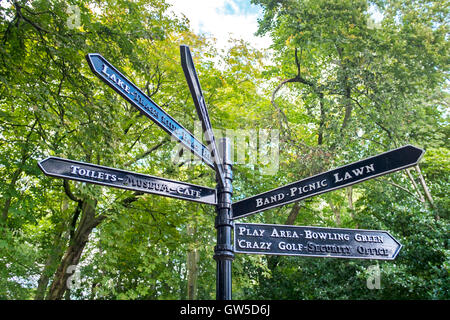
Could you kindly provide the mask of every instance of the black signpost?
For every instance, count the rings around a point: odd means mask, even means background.
[[[389,151],[385,153],[349,164],[333,170],[286,185],[234,203],[232,207],[233,211],[233,219],[241,218],[246,216],[272,208],[287,204],[334,190],[345,187],[416,165],[424,154],[424,150],[415,147],[410,145],[407,145],[400,148]]]
[[[102,56],[97,53],[89,53],[86,57],[91,69],[98,77],[112,88],[135,107],[183,145],[194,154],[212,168],[215,169],[215,166],[213,162],[208,148],[199,141],[186,129],[168,114],[127,78]]]
[[[401,244],[386,231],[354,229],[311,227],[284,225],[258,224],[241,223],[235,223],[234,242],[235,252],[239,253],[277,255],[285,255],[319,257],[394,260],[401,248]]]
[[[189,47],[181,44],[180,48],[181,62],[182,66],[197,112],[202,124],[203,131],[205,134],[205,138],[214,162],[215,169],[218,174],[218,181],[221,187],[225,186],[225,179],[218,152],[208,112],[199,81]]]
[[[424,154],[424,150],[409,145],[340,167],[237,202],[232,204],[232,164],[230,142],[227,138],[222,139],[216,144],[208,112],[189,48],[185,46],[180,46],[181,62],[197,112],[201,121],[208,147],[205,146],[154,102],[103,57],[95,52],[86,56],[90,67],[95,74],[139,110],[182,144],[216,172],[217,187],[214,189],[172,180],[76,161],[54,157],[49,157],[37,163],[45,174],[54,177],[188,200],[216,206],[217,214],[215,222],[217,233],[217,241],[214,251],[214,258],[216,262],[216,300],[232,300],[232,263],[235,253],[302,256],[388,260],[395,259],[401,248],[401,244],[386,231],[308,227],[262,224],[236,223],[233,220],[334,190],[416,165]],[[234,228],[234,248],[231,242]]]
[[[224,186],[217,185],[217,192],[218,202],[216,207],[217,215],[215,221],[215,227],[217,231],[217,241],[214,250],[214,258],[216,261],[216,300],[232,300],[232,262],[234,259],[234,253],[232,243],[232,239],[233,223],[231,217],[232,213],[231,209],[233,188],[232,190],[232,165],[230,143],[227,138],[222,138],[219,143],[222,161],[222,168],[224,176]],[[216,177],[220,174],[216,172]],[[219,177],[216,178],[219,182]]]
[[[97,165],[55,157],[49,157],[38,163],[39,166],[44,173],[49,176],[96,184],[106,186],[159,195],[213,205],[217,205],[216,194],[216,190],[201,186],[161,178]]]
[[[228,139],[221,139],[221,154],[222,160],[220,160],[209,116],[206,105],[190,51],[189,46],[180,46],[181,63],[196,109],[198,115],[201,121],[203,130],[207,144],[212,155],[216,172],[218,202],[217,207],[217,214],[215,223],[215,227],[217,231],[217,241],[214,253],[214,258],[216,261],[216,298],[219,300],[232,300],[232,277],[232,263],[234,256],[231,239],[231,235],[233,227],[231,218],[232,192],[232,165],[230,143]]]

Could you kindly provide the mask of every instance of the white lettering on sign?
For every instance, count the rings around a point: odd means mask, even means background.
[[[335,179],[334,183],[336,183],[355,178],[355,177],[359,177],[372,172],[375,172],[374,165],[374,163],[349,171],[345,171],[341,176],[338,172],[333,175]]]
[[[117,181],[117,176],[115,175],[100,171],[93,170],[81,168],[81,167],[73,165],[71,165],[71,174],[83,177],[91,178],[101,180],[114,182]]]
[[[361,242],[381,243],[383,243],[383,238],[382,236],[374,235],[362,235],[357,233],[354,237],[356,241]]]
[[[365,255],[387,256],[389,255],[389,249],[385,248],[367,248],[362,246],[358,246],[357,248],[357,252],[360,254]]]
[[[277,225],[271,224],[236,223],[234,227],[234,240],[235,252],[239,253],[285,255],[302,256],[331,257],[370,259],[390,260],[394,259],[402,245],[386,231],[332,228],[325,228],[310,226]]]
[[[246,239],[242,239],[238,241],[238,245],[240,248],[247,249],[255,249],[270,250],[272,243],[270,242],[266,242],[248,241],[244,240]]]
[[[299,236],[296,231],[286,230],[278,230],[275,228],[274,227],[271,234],[271,238],[272,237],[280,238],[278,237],[285,238],[299,238]]]
[[[105,75],[119,87],[123,90],[129,94],[131,94],[129,86],[126,84],[118,77],[113,73],[111,74],[108,73],[108,69],[109,69],[107,65],[103,64],[102,69],[102,73]]]
[[[246,236],[251,236],[262,237],[265,231],[266,230],[259,229],[251,230],[247,228],[243,227],[239,227],[239,235],[241,236],[245,235]]]
[[[351,252],[351,247],[349,246],[343,246],[331,244],[316,244],[312,242],[308,242],[307,249],[308,252],[313,253],[327,253],[327,254],[331,253],[335,253],[349,255]]]
[[[285,197],[296,197],[302,194],[321,189],[328,186],[327,179],[322,180],[313,182],[302,185],[295,186],[291,187],[287,193],[281,192],[277,194],[268,197],[264,197],[256,198],[256,208],[279,202],[285,199]]]
[[[315,239],[328,240],[347,241],[350,239],[349,235],[344,233],[326,232],[316,232],[309,230],[305,230],[305,238],[308,239]]]
[[[156,191],[169,193],[182,195],[184,196],[188,196],[196,198],[201,198],[201,191],[182,186],[173,187],[161,181],[159,182],[151,181],[143,179],[136,178],[131,176],[126,176],[123,183],[125,185],[130,185],[134,187],[137,187]]]
[[[322,189],[320,188],[326,187],[328,186],[326,178],[322,180],[307,184],[303,186],[293,187],[290,188],[290,192],[289,196],[291,196],[291,197],[312,191]]]
[[[303,245],[301,244],[295,243],[291,243],[279,242],[278,247],[279,249],[289,251],[302,251]]]
[[[169,134],[189,149],[211,167],[215,167],[212,162],[211,155],[207,148],[177,122],[173,119],[162,109],[158,106],[131,82],[111,65],[100,56],[94,58],[90,53],[88,59],[90,62],[91,68],[99,77],[110,85],[126,99],[130,102],[142,112],[153,120]],[[101,59],[100,64],[94,63],[95,59]]]
[[[259,206],[265,205],[283,200],[285,196],[284,193],[280,193],[270,197],[264,198],[257,198],[256,201],[256,207],[261,207]]]

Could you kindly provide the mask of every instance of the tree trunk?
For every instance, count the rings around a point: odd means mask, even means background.
[[[81,220],[73,238],[68,247],[56,272],[47,298],[49,300],[58,300],[62,299],[64,294],[67,289],[67,280],[72,274],[67,272],[69,267],[78,265],[83,250],[93,229],[103,221],[104,217],[95,218],[95,214],[96,200],[83,200],[82,209],[82,215]]]
[[[46,292],[51,275],[55,272],[55,265],[59,259],[60,260],[63,253],[63,247],[66,241],[62,236],[62,232],[56,236],[54,243],[54,247],[49,254],[39,279],[36,294],[34,300],[44,300]]]
[[[425,202],[425,200],[419,189],[417,184],[412,175],[410,171],[411,170],[410,168],[405,170],[408,177],[412,183],[413,186],[419,198],[419,201],[424,202]]]
[[[288,225],[293,225],[299,213],[301,206],[300,202],[295,202],[288,217],[285,224]]]
[[[431,193],[428,188],[419,166],[420,165],[417,165],[414,167],[419,176],[419,180],[424,190],[425,196],[432,209],[434,209],[435,208],[433,199]],[[435,220],[440,220],[440,218],[438,214],[436,212],[435,216]]]
[[[190,245],[187,254],[187,300],[197,300],[197,288],[199,253],[196,247],[196,241]],[[187,232],[189,236],[194,236],[195,238],[196,227],[189,224],[187,227]]]
[[[293,225],[298,215],[301,208],[301,202],[295,202],[291,209],[291,210],[285,223],[287,225]],[[267,257],[268,267],[271,271],[271,272],[275,272],[276,267],[278,266],[279,260],[279,256],[275,255],[271,255]]]
[[[62,256],[64,252],[64,247],[67,241],[67,238],[63,236],[64,222],[57,226],[57,230],[62,230],[56,235],[54,240],[52,249],[50,251],[39,279],[36,294],[34,300],[44,300],[50,278],[54,273],[56,269],[56,263],[61,260]],[[69,205],[66,198],[62,199],[61,214],[68,210]]]
[[[54,255],[53,254],[51,252],[47,259],[45,265],[38,281],[38,285],[34,300],[43,300],[45,296],[45,293],[50,277],[49,275],[51,266],[55,261],[56,260]]]
[[[351,212],[354,210],[353,203],[353,193],[352,186],[350,186],[346,188],[347,191],[348,205],[349,210],[351,210]],[[351,213],[352,217],[353,219],[353,214]]]
[[[350,215],[353,221],[355,220],[355,217],[354,212],[355,212],[354,208],[353,199],[353,188],[354,187],[350,186],[346,188],[347,192],[348,203],[348,207]],[[359,227],[359,226],[357,223],[356,226],[357,230]]]
[[[10,183],[7,189],[8,190],[6,195],[1,217],[1,222],[6,223],[8,216],[8,212],[11,205],[12,197],[13,197],[11,193],[15,189],[15,185],[19,178],[23,170],[19,168],[12,174],[12,178]]]
[[[187,290],[188,300],[195,300],[197,299],[198,269],[199,253],[198,251],[195,247],[194,249],[189,250],[187,256],[187,265],[188,271],[187,269],[188,277],[188,286]]]
[[[332,210],[335,216],[335,220],[337,225],[339,226],[341,225],[341,221],[340,208],[341,207],[337,206],[334,205],[332,200],[330,199],[328,203],[329,203],[330,207]]]

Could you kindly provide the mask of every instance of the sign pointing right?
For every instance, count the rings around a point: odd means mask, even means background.
[[[392,260],[396,258],[402,246],[389,232],[381,230],[348,229],[336,228],[328,228],[305,226],[277,225],[267,224],[235,223],[234,240],[235,253],[281,255],[339,258],[373,259],[380,260]]]
[[[313,176],[267,192],[233,203],[232,207],[233,211],[233,220],[269,209],[297,201],[326,192],[345,187],[370,179],[393,172],[416,165],[424,154],[424,150],[411,145],[408,145],[392,150],[385,153],[349,164],[333,170]]]

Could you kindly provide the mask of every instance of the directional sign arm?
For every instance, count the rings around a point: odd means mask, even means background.
[[[40,168],[46,175],[54,177],[67,179],[106,186],[153,194],[186,200],[207,204],[216,205],[216,190],[209,188],[177,181],[151,176],[108,167],[66,159],[55,157],[50,157],[38,162]]]
[[[225,184],[224,174],[221,166],[221,162],[217,151],[217,147],[212,129],[207,108],[200,84],[192,58],[189,47],[185,45],[180,46],[181,63],[196,109],[198,115],[201,121],[203,130],[205,134],[205,138],[212,157],[213,158],[214,166],[219,178],[219,182],[223,187]]]
[[[416,165],[424,154],[424,150],[411,145],[408,145],[362,160],[349,164],[333,170],[286,185],[237,202],[233,203],[232,207],[233,211],[233,220],[269,209],[311,197],[320,194],[355,184],[370,179]]]
[[[211,157],[210,151],[191,133],[187,130],[167,113],[110,63],[104,57],[97,53],[89,53],[86,58],[93,73],[118,93],[125,99],[179,142],[209,166],[215,170],[215,167]]]
[[[328,228],[305,226],[241,223],[235,223],[234,242],[235,252],[239,253],[254,254],[281,255],[304,256],[331,258],[352,258],[363,259],[392,260],[396,258],[402,246],[389,232],[380,230],[349,229],[337,228]]]

